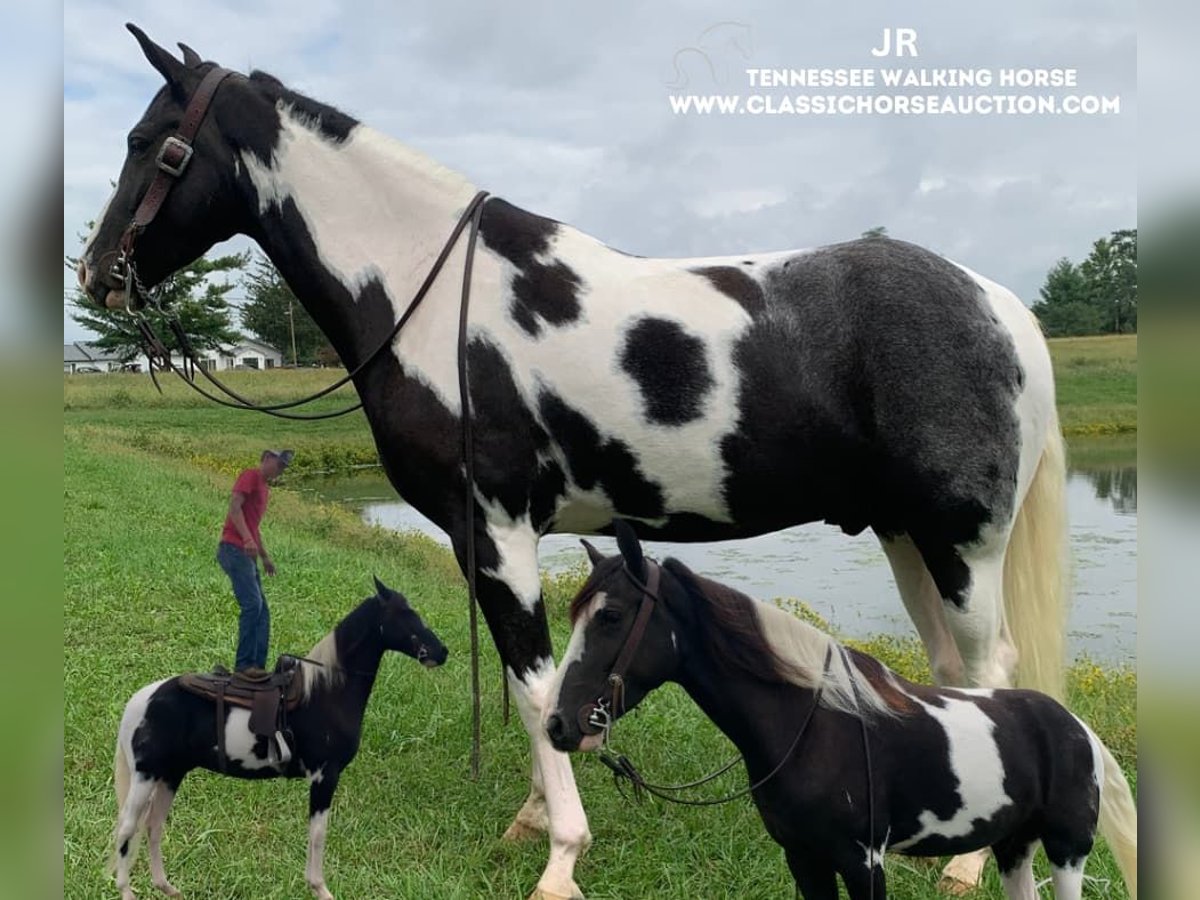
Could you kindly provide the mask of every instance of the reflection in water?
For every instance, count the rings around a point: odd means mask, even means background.
[[[1087,470],[1082,473],[1092,485],[1098,499],[1109,500],[1116,512],[1127,515],[1135,515],[1137,510],[1137,469],[1133,466],[1126,466],[1091,470]]]
[[[828,526],[812,524],[744,540],[705,544],[646,543],[648,552],[658,557],[675,556],[693,568],[758,598],[801,597],[840,631],[853,637],[882,633],[910,636],[914,631],[900,603],[885,556],[870,531],[851,538]],[[1067,489],[1072,564],[1073,602],[1069,620],[1069,645],[1072,655],[1085,653],[1100,661],[1131,662],[1136,654],[1137,467],[1127,465],[1070,472]],[[397,498],[381,472],[311,482],[311,487],[325,499],[338,500],[359,509],[367,521],[398,530],[419,530],[448,545],[442,532]],[[541,541],[538,558],[543,569],[554,572],[577,566],[585,559],[575,536],[550,534]],[[606,553],[616,552],[612,539],[597,538],[594,542]]]

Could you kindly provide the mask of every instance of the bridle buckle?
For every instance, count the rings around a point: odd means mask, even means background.
[[[174,177],[180,177],[186,169],[194,153],[193,145],[178,137],[173,135],[166,138],[160,148],[156,157],[155,162],[161,170]],[[171,161],[167,157],[168,153],[173,151],[176,155]]]

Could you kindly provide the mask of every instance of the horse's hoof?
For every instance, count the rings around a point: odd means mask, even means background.
[[[956,877],[943,874],[938,883],[938,889],[940,893],[961,897],[969,894],[978,887],[978,883],[973,883],[961,880]]]
[[[517,820],[515,820],[503,834],[502,839],[511,842],[522,842],[538,838],[546,834],[545,829],[540,829],[527,823]]]
[[[541,888],[536,888],[527,900],[585,900],[584,896],[576,886],[570,894],[562,894],[551,892]]]

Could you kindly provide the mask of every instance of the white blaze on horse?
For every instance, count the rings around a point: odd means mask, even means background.
[[[536,548],[546,532],[609,533],[614,516],[631,519],[642,537],[681,541],[737,539],[815,520],[879,536],[939,684],[999,687],[1014,681],[1054,692],[1060,689],[1063,626],[1064,466],[1050,361],[1035,319],[1011,291],[915,245],[879,237],[806,250],[696,259],[651,259],[622,253],[569,226],[488,197],[481,208],[475,263],[468,269],[465,239],[446,240],[478,192],[469,181],[328,105],[297,94],[269,75],[228,73],[185,47],[182,61],[131,28],[165,83],[129,134],[128,153],[117,186],[82,254],[79,281],[96,304],[139,309],[144,291],[233,233],[247,234],[261,246],[348,365],[389,478],[401,497],[448,533],[465,572],[471,534],[479,599],[533,747],[532,790],[507,835],[549,831],[551,856],[536,889],[544,897],[578,896],[573,866],[591,838],[568,759],[548,742],[540,723],[555,668],[540,588]],[[422,302],[392,339],[393,330],[447,242],[450,255]],[[465,368],[474,451],[472,482],[461,437],[460,362]],[[464,279],[472,293],[462,359],[455,354]],[[978,877],[978,857],[963,877]]]
[[[620,717],[666,681],[677,682],[741,751],[751,783],[749,790],[771,836],[782,846],[804,900],[836,900],[839,875],[851,900],[885,900],[884,852],[924,856],[993,849],[1009,900],[1036,900],[1032,854],[1039,841],[1049,859],[1056,900],[1080,900],[1085,863],[1098,825],[1110,843],[1132,896],[1136,899],[1137,815],[1131,791],[1117,761],[1091,730],[1054,699],[1034,691],[926,687],[910,683],[868,655],[840,647],[832,638],[792,615],[696,575],[674,559],[660,564],[645,558],[632,528],[617,522],[620,555],[606,559],[588,545],[594,571],[572,604],[574,630],[549,705],[545,727],[555,746],[564,751],[597,749]]]
[[[402,596],[376,580],[376,594],[363,601],[303,658],[294,672],[295,705],[287,714],[287,737],[280,736],[278,744],[251,728],[255,711],[222,701],[219,705],[184,687],[181,681],[193,676],[179,676],[152,683],[138,690],[125,705],[116,746],[114,778],[118,801],[115,847],[116,884],[124,900],[135,898],[129,876],[141,830],[146,830],[153,886],[170,897],[181,894],[167,879],[160,848],[166,818],[181,783],[190,770],[200,768],[244,779],[305,777],[310,781],[309,842],[305,878],[317,900],[333,900],[322,871],[330,804],[342,773],[358,752],[363,718],[385,651],[399,651],[431,667],[443,664],[449,652]]]

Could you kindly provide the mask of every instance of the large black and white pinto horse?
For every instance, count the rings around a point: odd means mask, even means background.
[[[799,890],[806,900],[837,900],[836,875],[840,875],[851,900],[885,900],[884,851],[923,856],[993,849],[1009,900],[1036,900],[1032,854],[1039,841],[1049,858],[1056,900],[1080,900],[1084,867],[1098,822],[1114,851],[1132,896],[1136,897],[1136,807],[1118,762],[1094,733],[1053,698],[1028,690],[938,688],[912,684],[868,655],[840,647],[831,637],[788,613],[699,576],[672,558],[660,564],[645,558],[632,529],[617,522],[620,555],[606,558],[588,546],[594,569],[572,606],[574,630],[548,704],[547,731],[556,748],[566,751],[597,748],[617,719],[665,681],[677,682],[742,752],[755,802],[770,834],[784,849]],[[613,695],[613,674],[620,676],[621,694]]]
[[[115,841],[116,883],[123,900],[133,900],[129,873],[136,854],[136,841],[143,827],[147,833],[153,885],[169,897],[181,894],[166,878],[161,851],[163,829],[174,798],[184,777],[197,767],[246,779],[306,777],[310,783],[309,837],[306,880],[318,900],[333,900],[323,875],[323,859],[330,805],[341,775],[358,751],[363,718],[384,652],[397,651],[435,667],[447,659],[448,650],[402,596],[376,580],[376,593],[357,606],[300,661],[303,697],[288,717],[293,738],[291,759],[283,764],[249,728],[250,710],[227,705],[224,723],[224,766],[216,742],[216,704],[180,687],[177,676],[141,687],[127,702],[119,728],[114,765],[118,807]]]
[[[537,543],[545,532],[606,533],[615,515],[634,520],[640,536],[680,541],[727,540],[823,519],[853,534],[871,527],[880,538],[940,684],[999,686],[1011,683],[1019,655],[1023,683],[1053,689],[1061,667],[1063,462],[1049,355],[1034,319],[1012,292],[917,246],[887,239],[862,240],[809,250],[695,259],[642,258],[620,252],[575,229],[490,197],[484,206],[472,272],[467,354],[474,448],[474,516],[467,517],[456,344],[467,240],[460,238],[431,290],[389,347],[354,378],[387,474],[400,495],[448,533],[465,571],[467,534],[473,520],[479,600],[533,747],[532,790],[507,836],[549,831],[550,859],[537,888],[543,897],[577,896],[573,865],[591,838],[568,758],[551,748],[541,724],[555,666],[538,576]],[[165,83],[131,131],[120,178],[81,255],[80,285],[98,305],[138,307],[144,300],[113,267],[123,244],[142,283],[150,287],[235,232],[250,236],[264,249],[348,366],[360,364],[386,338],[477,190],[471,182],[339,111],[297,94],[267,74],[231,75],[221,82],[191,144],[190,158],[150,225],[126,232],[162,162],[177,169],[185,153],[174,139],[187,105],[213,66],[185,47],[182,61],[131,28]]]

